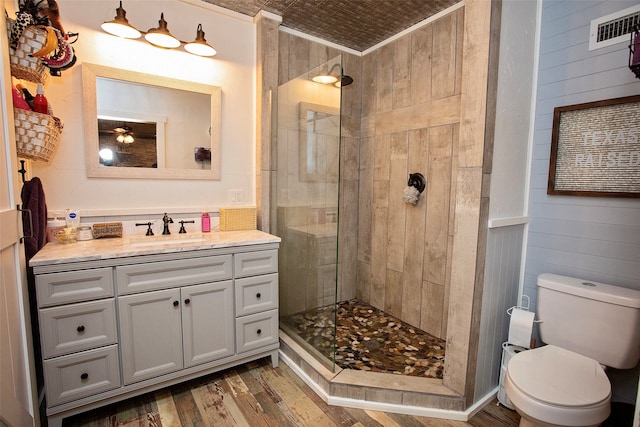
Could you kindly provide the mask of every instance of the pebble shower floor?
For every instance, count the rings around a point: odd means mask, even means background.
[[[334,314],[334,306],[323,307],[289,315],[280,319],[282,326],[287,330],[296,334],[328,358],[332,360],[333,346],[333,327],[336,323],[336,365],[343,369],[355,369],[421,377],[442,379],[445,357],[445,341],[435,337],[357,299],[337,303]]]

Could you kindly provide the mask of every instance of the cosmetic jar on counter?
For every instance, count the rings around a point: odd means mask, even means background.
[[[79,227],[78,228],[78,233],[77,240],[82,241],[91,240],[93,239],[92,228],[89,226],[81,226]]]

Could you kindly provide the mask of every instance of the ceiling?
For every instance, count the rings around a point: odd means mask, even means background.
[[[261,10],[282,16],[282,26],[294,30],[361,52],[387,39],[437,13],[459,2],[461,0],[202,0],[204,1],[246,15],[253,17]]]

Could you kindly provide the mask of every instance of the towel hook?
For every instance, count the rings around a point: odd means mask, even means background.
[[[18,171],[21,175],[22,182],[24,185],[25,181],[25,175],[27,171],[24,166],[25,162],[25,160],[20,160],[21,167]]]

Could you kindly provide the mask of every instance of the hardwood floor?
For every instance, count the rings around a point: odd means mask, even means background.
[[[296,426],[312,427],[351,426],[365,427],[384,426],[417,427],[421,426],[440,427],[517,427],[520,419],[516,413],[493,402],[467,422],[454,421],[333,406],[329,406],[318,396],[285,364],[281,363],[279,368],[273,369],[268,358],[254,362],[108,406],[65,419],[64,427],[111,427],[115,426],[138,427],[211,426],[222,427],[243,426],[254,427],[269,426],[273,427]]]

